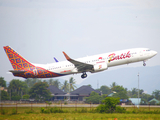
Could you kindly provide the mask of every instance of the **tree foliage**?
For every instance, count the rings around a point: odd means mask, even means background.
[[[115,92],[115,94],[113,94],[113,97],[123,99],[128,99],[127,92],[127,88],[125,88],[122,86],[117,85],[114,81],[111,86],[111,90]]]
[[[114,82],[110,85],[111,89],[112,91],[114,87],[117,86],[116,82]]]
[[[116,106],[120,101],[120,99],[119,98],[107,97],[103,100],[102,99],[102,104],[99,105],[96,109],[98,112],[103,113],[112,113],[116,110]]]
[[[136,88],[132,88],[131,91],[129,89],[127,92],[128,97],[134,98],[138,98],[138,89]],[[139,89],[139,96],[143,96],[142,95],[144,91],[143,89]]]
[[[0,86],[2,87],[6,87],[6,82],[3,77],[0,77]]]
[[[99,91],[102,91],[102,94],[110,94],[111,92],[111,90],[108,86],[104,85],[100,87]]]
[[[28,88],[27,84],[25,82],[21,81],[18,79],[13,79],[10,83],[8,87],[9,92],[14,92],[21,96],[22,95],[26,93]]]
[[[71,92],[72,91],[76,89],[74,88],[77,88],[75,84],[76,84],[76,82],[74,78],[72,76],[69,80],[69,82],[70,88],[69,86]]]
[[[88,103],[99,104],[102,100],[102,96],[101,96],[97,93],[93,91],[92,91],[89,97],[86,97],[86,103]]]
[[[113,97],[123,99],[128,99],[127,92],[128,91],[124,88],[122,87],[124,86],[120,86],[118,85],[113,87],[113,91],[117,92],[114,94],[113,93]]]
[[[3,90],[1,92],[1,100],[9,100],[9,96],[7,92]]]
[[[156,99],[160,100],[160,90],[156,90],[152,92],[152,94]]]
[[[67,80],[65,80],[63,84],[61,89],[65,92],[69,92],[69,85]]]
[[[92,88],[91,84],[88,84],[88,86]]]
[[[36,78],[28,78],[23,82],[25,82],[30,90],[31,86],[32,88],[34,84],[38,82],[41,82],[41,80]]]
[[[97,93],[91,93],[91,96],[86,98],[86,100],[89,104],[90,102],[94,103],[98,103],[106,97],[106,93],[107,94],[109,94],[114,91],[117,93],[113,94],[113,97],[117,98],[118,97],[121,99],[134,98],[138,98],[138,89],[136,88],[134,88],[130,90],[128,90],[122,86],[120,86],[114,82],[109,86],[109,87],[105,85],[101,86],[100,89],[97,90],[102,91],[103,95],[104,94],[103,96],[97,95]],[[11,100],[19,100],[22,98],[24,99],[26,95],[26,99],[27,98],[29,97],[25,94],[29,94],[29,90],[30,92],[32,87],[33,90],[33,86],[37,83],[42,83],[42,80],[35,78],[29,78],[24,81],[24,82],[18,79],[13,79],[10,83],[8,87],[8,92],[9,93],[5,92],[2,93],[4,97],[3,100],[8,100],[9,97],[8,94],[11,96]],[[64,82],[62,85],[57,78],[57,80],[51,79],[47,80],[43,80],[46,84],[51,85],[53,85],[60,89],[61,89],[65,92],[69,92],[75,89],[76,88],[75,83],[76,83],[74,78],[72,77],[68,80],[64,81]],[[144,91],[145,90],[141,89],[139,91],[139,96],[141,99],[141,104],[148,104],[148,101],[154,98],[160,100],[160,90],[157,90],[153,91],[151,95],[149,94],[144,93]],[[0,77],[0,83],[1,87],[6,87],[6,82],[3,77]],[[38,98],[45,99],[48,97],[42,97],[41,95],[33,93],[31,97],[38,99]],[[37,86],[37,91],[39,91],[39,89]],[[90,84],[89,86],[91,86]]]
[[[39,83],[35,83],[33,87],[31,88],[29,92],[30,96],[30,98],[34,98],[34,99],[43,101],[44,100],[52,98],[51,97],[51,93],[47,88],[49,87],[47,83],[45,82],[37,82]]]
[[[27,94],[25,95],[23,95],[23,99],[29,99],[30,96]]]
[[[54,80],[52,85],[53,85],[58,88],[61,88],[61,84],[57,78],[56,80]]]
[[[17,92],[12,92],[11,100],[15,101],[19,101],[21,98],[20,94],[19,96]]]

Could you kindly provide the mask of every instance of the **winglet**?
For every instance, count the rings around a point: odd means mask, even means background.
[[[63,50],[63,53],[67,60],[71,60],[71,59]]]
[[[58,60],[54,57],[55,62],[58,62]]]

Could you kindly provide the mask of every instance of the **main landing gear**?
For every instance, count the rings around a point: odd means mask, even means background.
[[[83,79],[87,77],[87,76],[86,72],[83,72],[82,76],[81,74],[81,78],[83,78]]]
[[[144,60],[143,62],[143,66],[146,66],[146,64]]]

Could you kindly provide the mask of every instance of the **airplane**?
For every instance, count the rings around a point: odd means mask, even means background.
[[[37,64],[31,63],[25,59],[15,51],[9,46],[4,46],[4,49],[14,70],[10,70],[11,73],[15,76],[26,78],[45,78],[58,77],[67,75],[72,74],[82,73],[81,78],[86,78],[87,76],[86,72],[89,72],[94,73],[106,70],[110,67],[126,64],[128,64],[136,62],[143,61],[143,66],[147,66],[145,62],[149,59],[153,57],[157,54],[157,52],[149,49],[147,48],[139,48],[129,49],[118,51],[112,52],[96,55],[84,57],[82,58],[74,59],[70,58],[64,51],[63,53],[66,59],[66,61],[59,61],[55,63],[47,64]]]

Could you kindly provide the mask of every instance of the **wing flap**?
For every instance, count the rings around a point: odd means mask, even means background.
[[[85,72],[83,71],[88,71],[93,69],[93,65],[85,63],[78,61],[75,60],[70,58],[64,51],[63,53],[64,55],[68,61],[75,65],[75,67],[79,70],[77,71]]]

